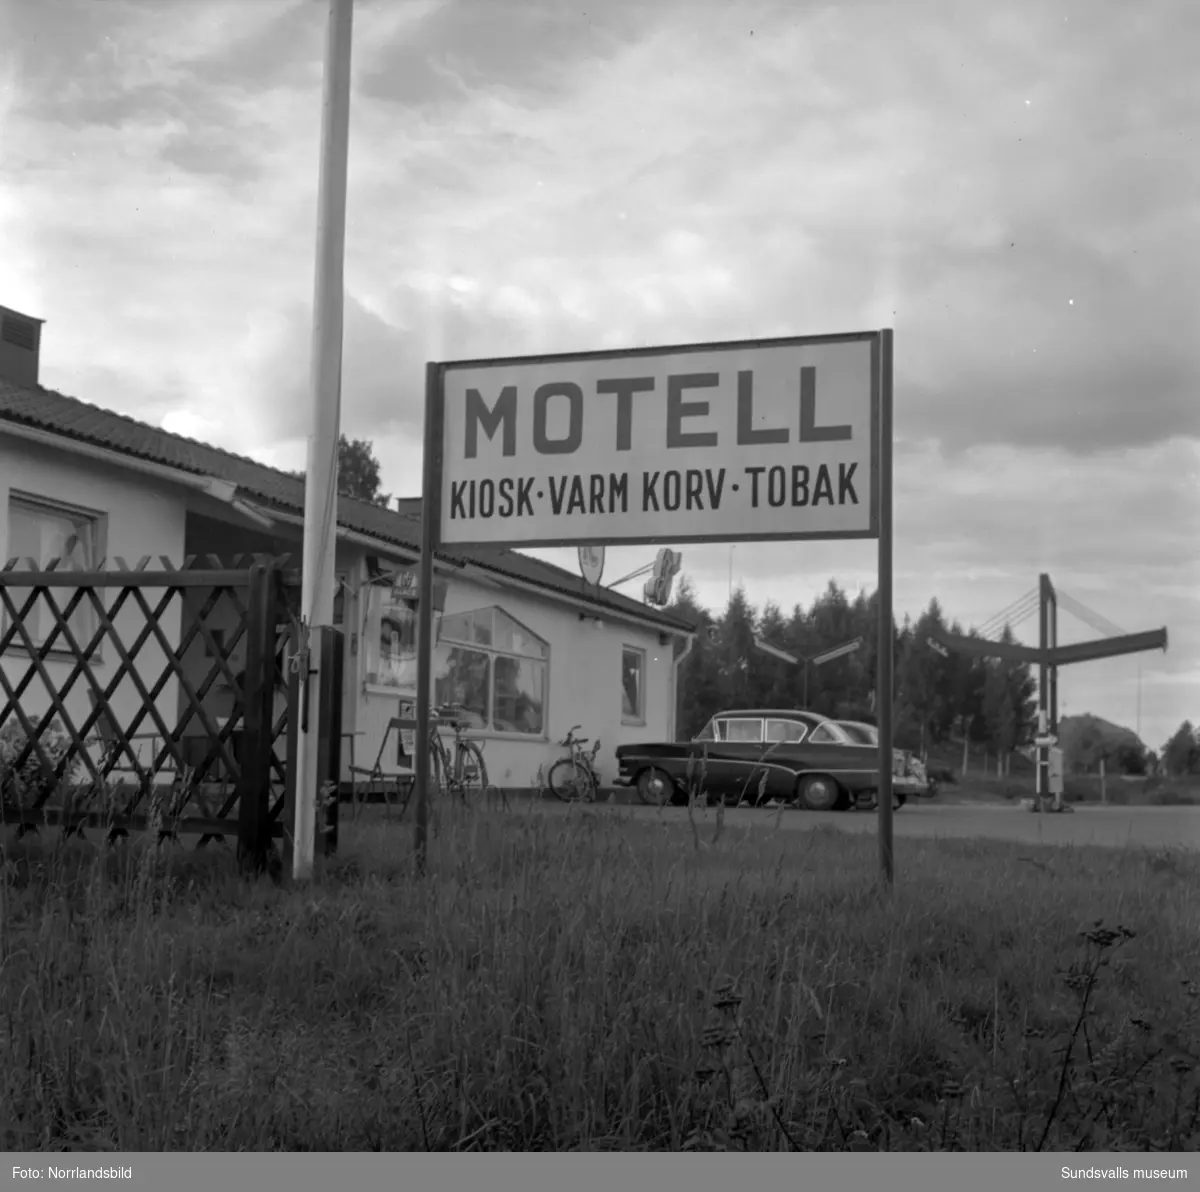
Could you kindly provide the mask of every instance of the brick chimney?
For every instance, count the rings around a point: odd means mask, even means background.
[[[32,388],[38,386],[40,346],[40,334],[44,321],[0,305],[0,380],[6,380],[23,387]]]

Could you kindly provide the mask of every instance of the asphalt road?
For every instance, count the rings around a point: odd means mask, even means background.
[[[1084,807],[1065,814],[1038,814],[1007,805],[914,805],[910,803],[893,815],[894,837],[955,838],[988,838],[1038,844],[1200,848],[1200,807]],[[826,823],[844,831],[875,832],[877,821],[876,812],[817,812],[784,810],[780,819],[781,830],[806,831]],[[779,812],[763,809],[727,809],[725,822],[728,827],[774,824]],[[640,818],[656,819],[660,814],[669,822],[687,823],[686,808],[657,809],[640,805],[621,805],[611,809]],[[534,809],[549,815],[567,814],[574,810],[566,804],[537,801]],[[702,822],[711,822],[716,814],[714,808],[701,812]],[[580,809],[593,812],[606,810],[605,804]]]

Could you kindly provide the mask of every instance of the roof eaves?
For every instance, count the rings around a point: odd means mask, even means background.
[[[535,564],[541,569],[555,571],[554,580],[561,576],[563,583],[546,578],[535,579],[503,565],[503,561],[471,557],[468,562],[516,580],[567,596],[575,600],[581,599],[599,608],[657,626],[694,634],[695,628],[682,619],[656,609],[651,609],[618,593],[611,593],[604,589],[597,593],[576,589],[574,582],[577,578],[569,572],[554,565],[526,556],[519,556],[523,561]],[[516,555],[507,550],[505,554]]]
[[[286,471],[233,452],[155,426],[42,386],[35,389],[7,385],[34,399],[40,392],[122,429],[145,432],[149,442],[172,443],[184,451],[149,450],[143,443],[130,443],[117,433],[106,434],[93,429],[82,431],[47,412],[39,416],[22,409],[0,409],[0,419],[41,430],[50,435],[96,447],[120,456],[214,480],[231,488],[265,510],[303,516],[304,481]],[[528,583],[549,593],[567,596],[646,623],[692,634],[696,627],[670,614],[650,609],[618,593],[576,592],[572,572],[530,556],[520,556],[521,566],[505,566],[506,556],[518,556],[518,552],[503,550],[490,557],[474,553],[460,554],[451,549],[436,552],[444,561],[459,566],[472,564],[514,581]],[[341,496],[338,507],[338,525],[371,539],[415,554],[420,548],[420,498],[401,498],[395,509]]]

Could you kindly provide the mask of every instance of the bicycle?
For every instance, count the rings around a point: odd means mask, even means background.
[[[465,803],[470,793],[485,794],[489,787],[488,776],[481,745],[465,736],[470,723],[453,713],[466,710],[460,705],[443,705],[432,714],[433,725],[430,735],[430,775],[438,792],[457,793]],[[452,729],[454,736],[453,747],[449,746],[443,741],[440,730],[443,726]]]
[[[595,742],[590,752],[584,753],[581,748],[590,739],[573,737],[575,730],[581,726],[577,725],[572,727],[560,745],[570,750],[570,755],[555,762],[548,773],[547,784],[554,795],[563,802],[595,801],[599,788],[599,779],[595,766],[595,759],[601,746],[600,739]]]

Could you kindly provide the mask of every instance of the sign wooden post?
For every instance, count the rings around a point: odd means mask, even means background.
[[[894,878],[893,821],[893,735],[894,671],[892,509],[893,426],[892,421],[893,345],[891,328],[880,332],[878,400],[878,452],[880,472],[877,490],[878,510],[878,647],[877,670],[879,749],[878,830],[880,872],[885,884],[890,887]]]
[[[443,416],[441,366],[430,362],[426,368],[426,404],[423,461],[423,488],[418,587],[418,654],[416,708],[416,732],[414,746],[416,800],[414,840],[417,870],[421,875],[425,872],[428,822],[428,788],[431,768],[430,737],[431,730],[433,597],[434,558],[438,543],[442,458],[442,424]]]

